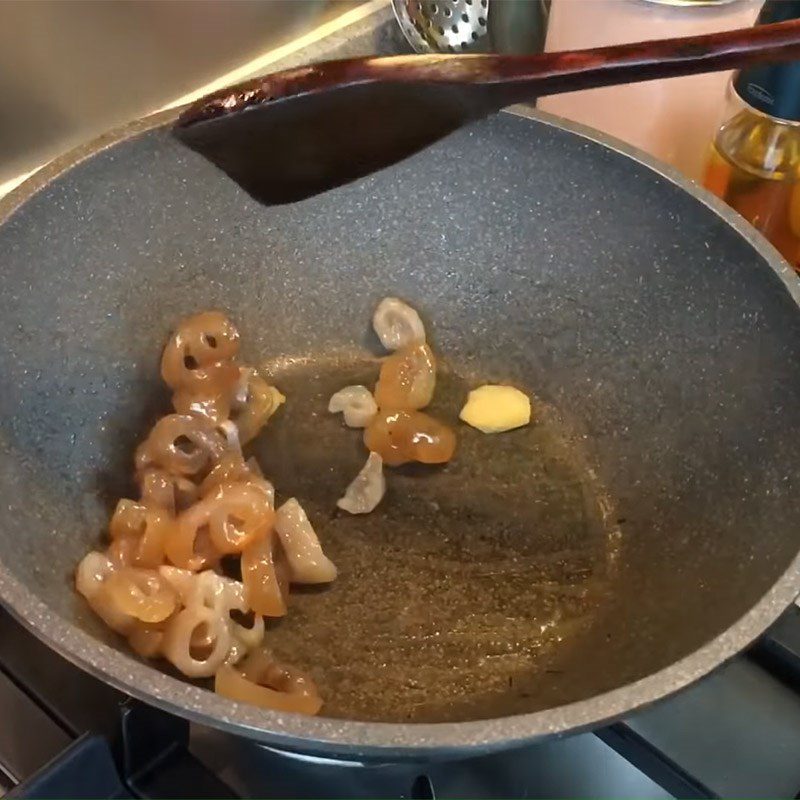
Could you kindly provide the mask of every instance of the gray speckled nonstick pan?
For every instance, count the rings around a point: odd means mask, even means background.
[[[138,122],[53,164],[0,203],[0,593],[7,607],[60,653],[117,687],[179,714],[275,744],[311,751],[388,758],[448,754],[472,747],[495,747],[598,724],[679,689],[741,650],[778,616],[799,589],[800,322],[797,279],[769,245],[708,195],[621,145],[550,119],[505,113],[463,131],[388,171],[296,205],[264,208],[168,134],[169,115]],[[241,328],[247,357],[268,369],[289,400],[253,448],[281,495],[301,498],[341,575],[326,592],[293,593],[289,616],[268,633],[277,654],[313,672],[327,701],[319,718],[283,715],[235,704],[136,659],[101,627],[72,591],[73,566],[103,534],[109,507],[130,489],[133,447],[169,403],[158,379],[158,357],[170,327],[182,316],[206,308],[226,308]],[[487,381],[512,381],[534,397],[534,423],[516,432],[490,438],[460,424],[457,457],[445,468],[390,473],[388,497],[367,518],[334,514],[335,501],[365,458],[358,435],[324,412],[329,393],[354,379],[374,380],[378,350],[368,325],[375,302],[388,293],[406,298],[422,312],[443,365],[435,409],[454,423],[468,388]]]

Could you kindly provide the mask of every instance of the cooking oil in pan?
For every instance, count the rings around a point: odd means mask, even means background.
[[[326,700],[324,714],[351,719],[437,721],[482,717],[546,707],[557,701],[563,660],[579,659],[583,633],[598,621],[612,582],[620,536],[608,523],[610,509],[589,467],[556,414],[534,398],[534,424],[506,434],[490,437],[461,424],[455,459],[442,469],[415,465],[387,471],[388,495],[372,514],[354,517],[335,510],[335,502],[367,457],[359,431],[347,429],[325,409],[331,393],[350,383],[375,384],[378,362],[347,355],[286,360],[271,369],[275,381],[292,400],[256,442],[256,455],[280,495],[301,497],[340,576],[329,588],[292,594],[292,615],[276,624],[268,636],[275,654],[312,671]],[[468,390],[476,385],[441,367],[432,413],[454,425]]]

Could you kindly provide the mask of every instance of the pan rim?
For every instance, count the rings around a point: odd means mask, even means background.
[[[25,627],[64,658],[95,677],[140,700],[200,724],[279,747],[332,756],[374,758],[385,760],[425,759],[518,746],[544,738],[599,727],[687,687],[738,654],[767,629],[795,599],[800,591],[800,550],[784,572],[752,608],[719,635],[680,660],[633,683],[575,703],[530,713],[492,719],[450,723],[400,723],[364,722],[269,712],[228,700],[195,685],[178,680],[103,643],[51,611],[0,562],[0,602]],[[740,234],[775,272],[796,304],[800,307],[800,278],[772,245],[723,202],[673,168],[630,145],[580,124],[520,105],[504,111],[576,135],[636,161],[693,196]],[[183,109],[163,111],[119,127],[60,156],[42,168],[0,200],[0,225],[4,224],[19,207],[63,173],[107,148],[172,122]]]

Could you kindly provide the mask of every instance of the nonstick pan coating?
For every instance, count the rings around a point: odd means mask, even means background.
[[[118,686],[187,716],[262,739],[309,749],[385,756],[503,744],[600,722],[673,691],[736,652],[768,625],[796,594],[800,522],[796,475],[800,464],[800,333],[795,280],[771,248],[719,205],[617,150],[551,122],[502,113],[383,173],[295,206],[264,209],[158,127],[150,120],[54,166],[3,203],[8,218],[0,228],[0,491],[5,509],[0,532],[1,589],[4,602],[58,650]],[[159,351],[171,324],[187,313],[214,306],[230,311],[243,333],[248,357],[270,370],[290,401],[254,449],[283,496],[298,494],[342,573],[331,590],[294,595],[290,615],[269,634],[276,652],[313,671],[327,697],[326,718],[310,719],[240,707],[137,661],[99,626],[74,595],[70,575],[82,552],[97,542],[111,504],[129,489],[132,447],[168,402],[156,379]],[[445,469],[404,469],[389,476],[390,494],[381,510],[362,520],[332,513],[335,501],[364,458],[357,436],[324,413],[328,394],[352,379],[374,377],[376,345],[367,327],[373,304],[387,293],[407,298],[422,311],[443,362],[437,409],[454,421],[467,388],[488,380],[512,381],[533,395],[536,421],[530,428],[491,439],[461,426],[458,457]]]

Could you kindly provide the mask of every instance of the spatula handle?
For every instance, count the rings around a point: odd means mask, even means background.
[[[712,34],[627,44],[577,51],[548,53],[535,56],[509,57],[485,56],[495,62],[484,67],[494,74],[483,81],[528,85],[536,96],[541,96],[591,88],[745,67],[756,62],[800,59],[800,20],[783,22]]]
[[[460,89],[459,103],[473,102],[482,115],[508,104],[541,96],[597,87],[744,67],[756,62],[800,59],[800,19],[713,34],[651,41],[584,50],[549,53],[530,56],[494,55],[451,55],[441,54],[359,58],[328,62],[301,67],[258,78],[224,89],[197,102],[180,116],[178,126],[187,125],[236,112],[287,96],[318,92],[343,86],[381,81],[394,83],[443,84]],[[466,92],[468,86],[476,89],[473,93]]]

